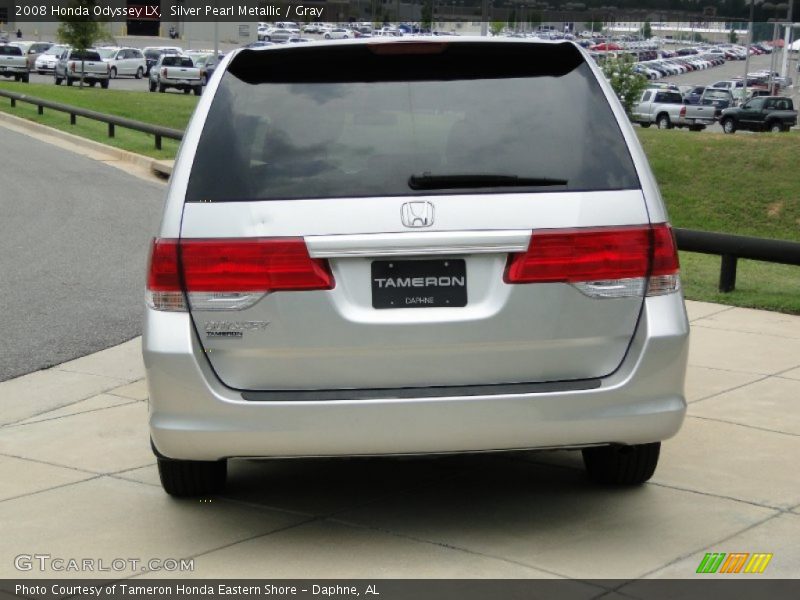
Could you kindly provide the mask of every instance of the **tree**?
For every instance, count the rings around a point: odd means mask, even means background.
[[[495,21],[491,23],[490,28],[491,33],[496,36],[500,34],[505,26],[505,23],[499,21]]]
[[[421,23],[423,28],[430,30],[432,26],[433,15],[432,2],[431,0],[426,0],[421,9]]]
[[[648,18],[644,23],[641,32],[643,38],[647,40],[652,38],[652,31],[650,21]]]
[[[615,58],[609,58],[603,63],[602,68],[604,74],[623,106],[627,114],[630,115],[635,101],[647,85],[647,79],[634,71],[635,62],[633,58],[626,55]]]
[[[70,16],[63,17],[57,31],[57,38],[63,43],[68,45],[81,54],[81,75],[84,71],[84,62],[85,50],[95,45],[97,41],[110,37],[103,24],[93,18],[94,0],[70,0],[69,7]],[[83,87],[83,74],[80,79],[80,87]]]
[[[728,38],[730,44],[735,44],[738,42],[738,36],[736,31],[735,28],[731,28]]]

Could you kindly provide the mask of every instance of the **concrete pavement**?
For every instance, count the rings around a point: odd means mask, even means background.
[[[0,577],[92,577],[92,573],[16,571],[13,560],[20,554],[45,553],[66,559],[195,558],[191,577],[324,578],[575,578],[584,581],[576,597],[598,596],[598,578],[692,578],[705,552],[767,552],[775,554],[763,575],[734,577],[797,578],[800,574],[800,485],[795,466],[800,454],[800,317],[688,301],[692,332],[688,382],[689,417],[677,437],[664,443],[660,467],[651,483],[630,490],[592,486],[584,476],[578,452],[539,452],[402,460],[388,459],[232,461],[228,493],[208,500],[172,500],[161,491],[147,433],[147,396],[138,338],[107,350],[0,384]],[[115,578],[142,576],[139,567],[114,573]],[[636,598],[634,583],[618,590]]]

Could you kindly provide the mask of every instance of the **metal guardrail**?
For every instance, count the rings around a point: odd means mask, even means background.
[[[676,239],[679,250],[721,256],[719,291],[725,293],[733,291],[735,288],[738,258],[800,266],[800,243],[788,241],[735,235],[731,234],[675,228]],[[183,131],[159,126],[36,98],[10,91],[0,90],[0,96],[9,98],[13,107],[18,101],[37,105],[39,115],[46,108],[70,114],[70,123],[74,125],[78,116],[107,123],[109,137],[114,137],[114,127],[118,126],[150,134],[155,136],[155,147],[161,150],[163,137],[182,141]]]
[[[38,115],[43,115],[45,108],[70,114],[70,124],[75,125],[78,116],[89,119],[106,123],[108,127],[108,137],[115,138],[115,130],[117,126],[146,133],[155,136],[155,149],[162,150],[162,138],[174,139],[180,141],[183,137],[183,131],[98,112],[82,108],[33,97],[20,93],[3,90],[0,90],[0,97],[10,98],[12,108],[15,107],[17,102],[32,104],[38,107]]]
[[[719,291],[725,293],[733,291],[735,288],[738,258],[800,266],[800,243],[789,241],[752,237],[721,233],[676,228],[675,232],[678,248],[683,251],[717,255],[721,256]]]

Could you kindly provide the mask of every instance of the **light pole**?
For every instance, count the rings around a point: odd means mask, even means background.
[[[749,70],[750,52],[750,46],[753,42],[754,14],[755,0],[750,0],[750,10],[748,34],[748,40],[745,46],[746,54],[743,83],[742,98],[742,102],[746,102],[747,88],[747,83],[748,79],[747,74]]]

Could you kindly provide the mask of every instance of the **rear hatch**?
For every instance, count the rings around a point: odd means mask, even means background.
[[[286,49],[244,50],[234,57],[220,81],[197,146],[187,185],[179,251],[192,318],[208,361],[224,384],[241,390],[303,390],[477,385],[593,379],[615,371],[626,353],[642,306],[652,234],[637,173],[615,117],[583,54],[572,44],[458,42],[339,44]]]

